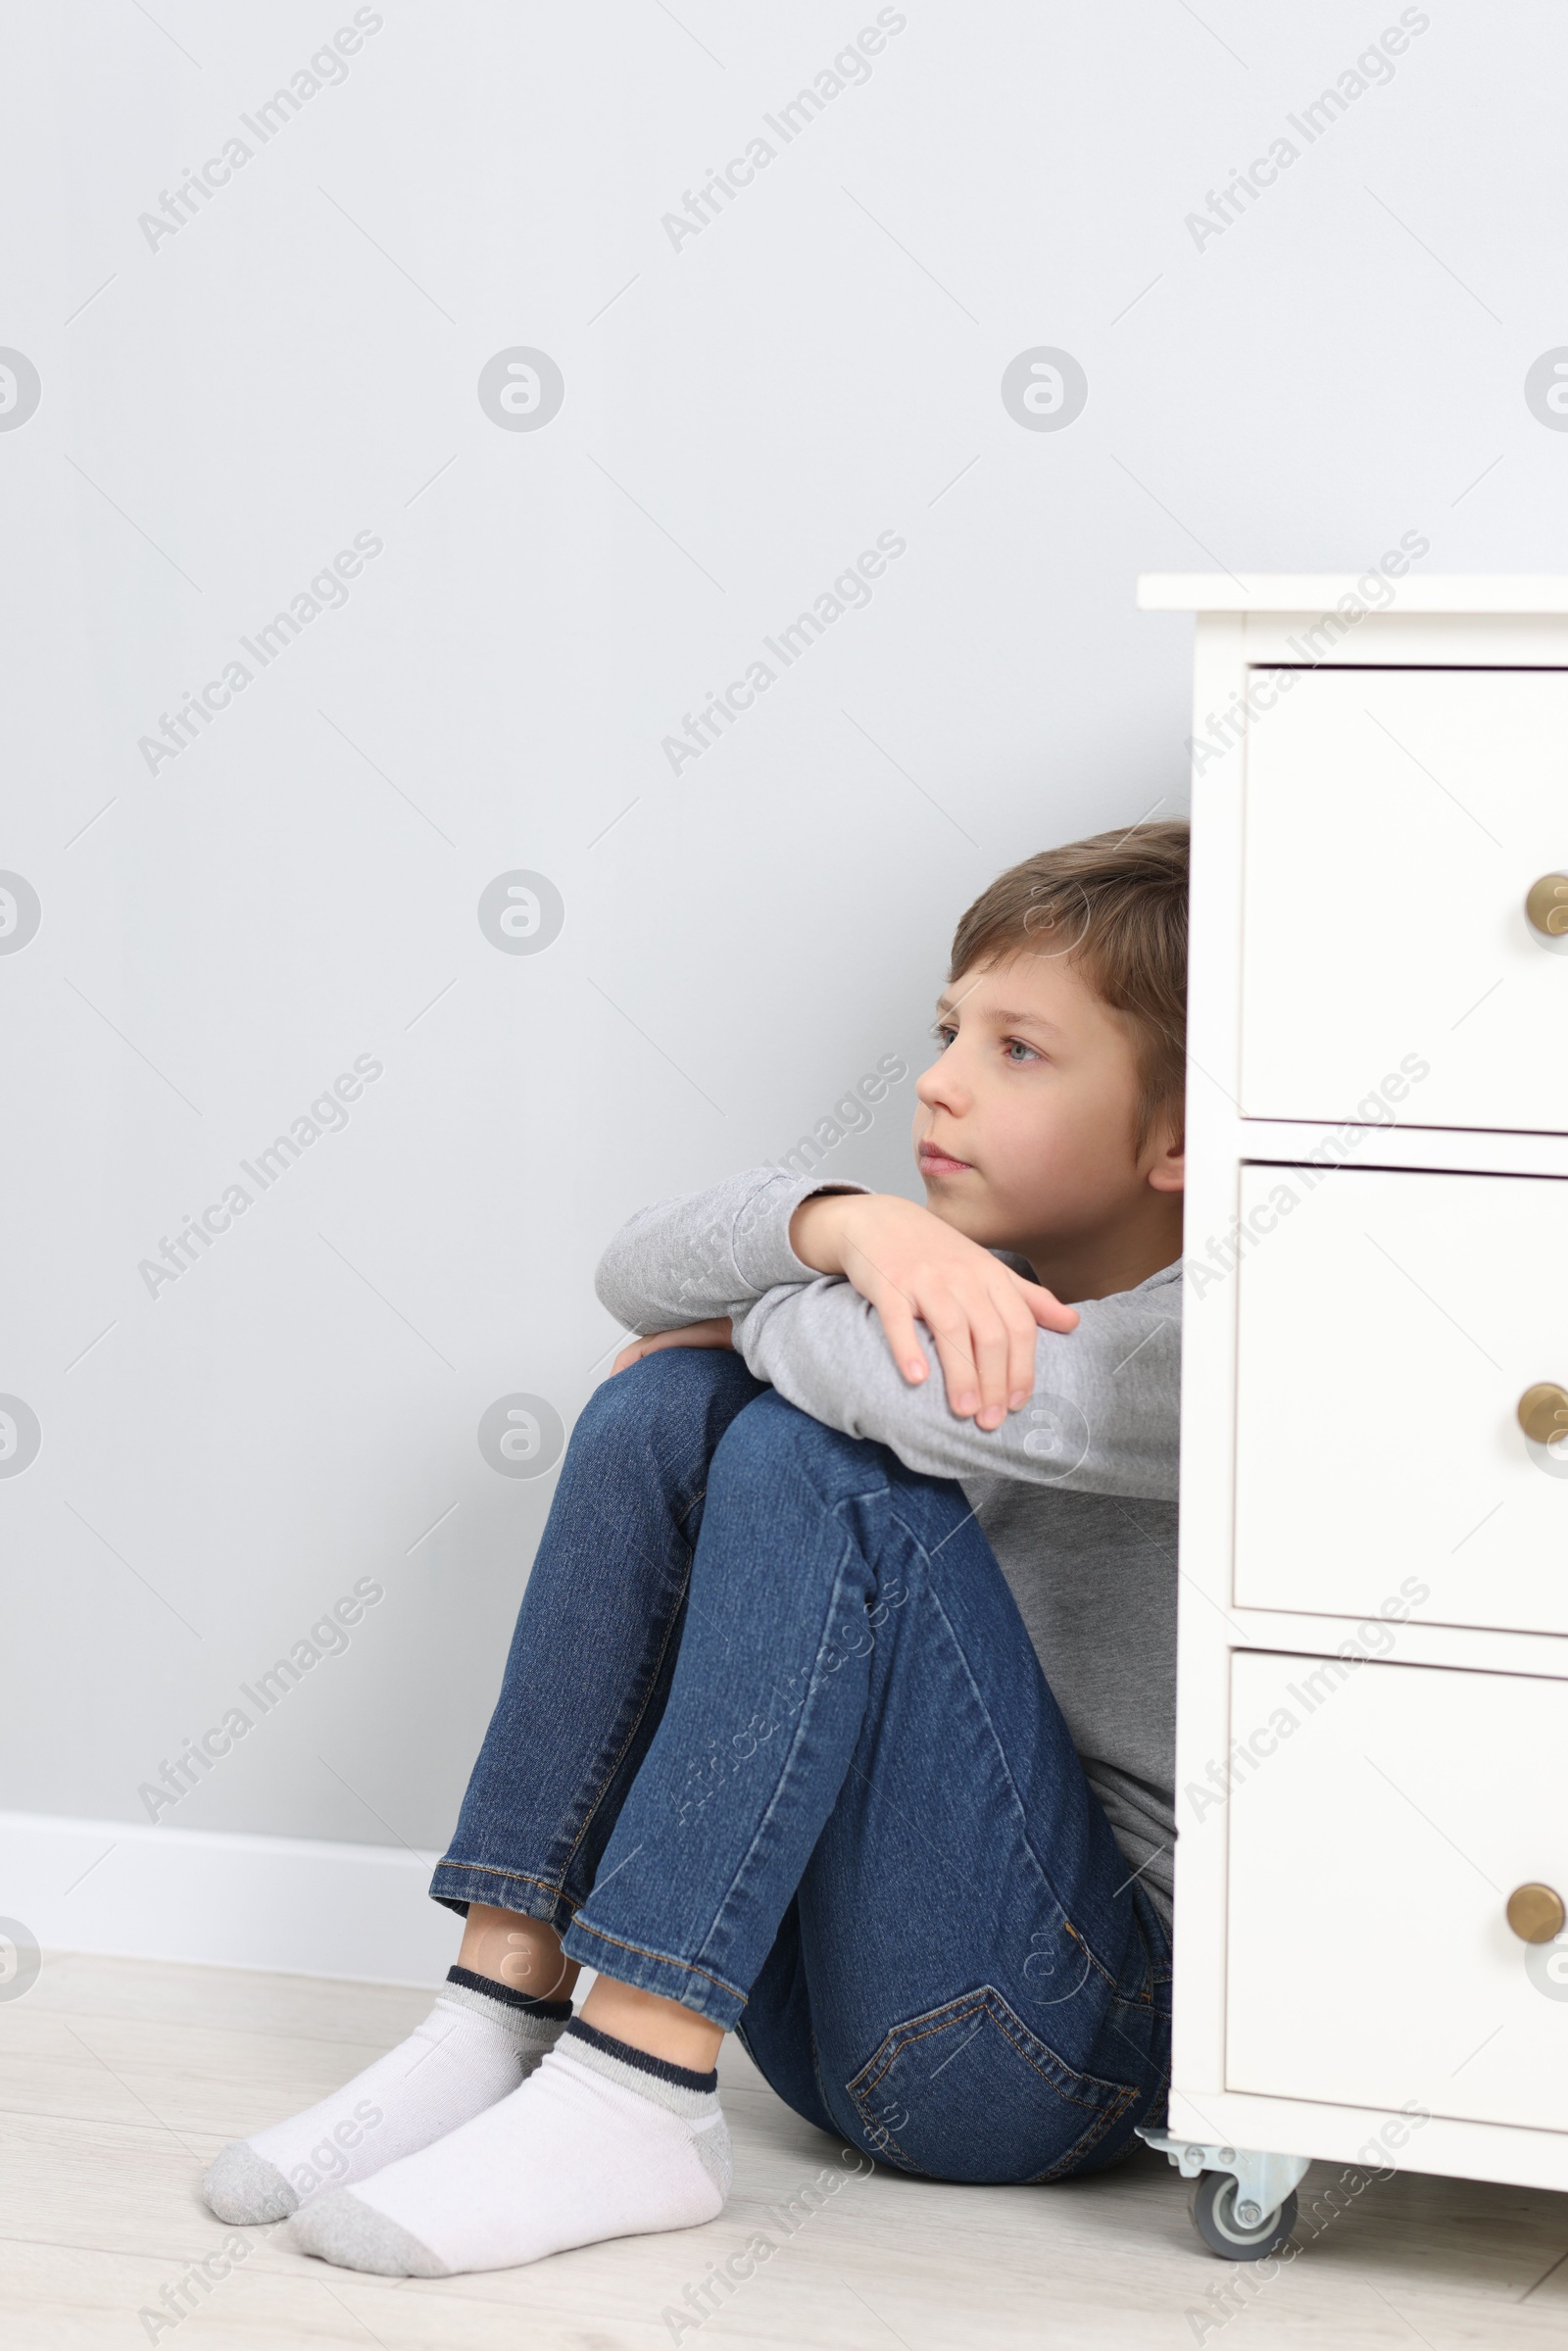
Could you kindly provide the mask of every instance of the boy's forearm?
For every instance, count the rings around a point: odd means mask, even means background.
[[[845,1271],[843,1249],[845,1230],[842,1211],[849,1200],[872,1196],[822,1193],[808,1198],[792,1212],[787,1233],[794,1254],[816,1273],[840,1277]]]
[[[606,1249],[596,1273],[596,1291],[603,1304],[625,1328],[648,1333],[743,1312],[760,1298],[779,1285],[811,1280],[814,1268],[797,1256],[790,1245],[791,1218],[816,1179],[785,1176],[766,1166],[754,1168],[704,1191],[660,1201],[631,1218]]]
[[[752,1372],[811,1416],[854,1437],[883,1442],[910,1469],[958,1480],[993,1474],[1083,1491],[1170,1500],[1176,1494],[1181,1287],[1179,1279],[1147,1294],[1085,1302],[1078,1331],[1039,1333],[1033,1399],[991,1432],[953,1412],[928,1336],[920,1334],[931,1366],[929,1379],[912,1387],[899,1372],[872,1307],[844,1280],[825,1279],[769,1294],[736,1323],[735,1343]]]

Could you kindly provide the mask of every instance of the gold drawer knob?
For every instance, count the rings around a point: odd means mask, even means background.
[[[1519,1399],[1517,1410],[1518,1421],[1528,1439],[1544,1445],[1557,1438],[1568,1437],[1568,1392],[1555,1383],[1539,1383],[1528,1389]]]
[[[1507,1924],[1517,1936],[1528,1943],[1539,1944],[1552,1941],[1563,1930],[1568,1914],[1561,1896],[1551,1887],[1540,1883],[1531,1882],[1517,1887],[1509,1896],[1506,1907]]]
[[[1526,917],[1537,931],[1549,938],[1568,937],[1568,874],[1556,872],[1541,876],[1532,887],[1525,902]]]

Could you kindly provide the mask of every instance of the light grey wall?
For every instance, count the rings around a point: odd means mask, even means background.
[[[242,122],[323,47],[351,5],[76,1],[10,11],[5,206],[15,223],[0,338],[39,370],[37,413],[0,435],[6,523],[3,865],[38,893],[38,933],[1,962],[8,1210],[0,1385],[38,1416],[38,1457],[4,1479],[4,1801],[44,1811],[143,1819],[136,1789],[363,1578],[385,1595],[165,1821],[359,1840],[443,1841],[489,1702],[553,1480],[500,1475],[479,1450],[480,1415],[521,1392],[571,1423],[616,1338],[590,1290],[597,1249],[632,1206],[784,1150],[884,1053],[917,1060],[954,918],[996,869],[1048,842],[1184,805],[1188,625],[1133,612],[1139,569],[1362,568],[1413,532],[1431,569],[1560,569],[1566,439],[1526,405],[1526,369],[1568,336],[1561,293],[1560,10],[1432,5],[1396,66],[1308,142],[1288,124],[1400,18],[1396,6],[907,0],[870,70],[785,144],[764,122],[878,17],[874,5],[383,0],[347,71],[261,142]],[[674,771],[661,743],[886,531],[906,543],[874,585],[714,745]],[[1063,429],[1025,429],[1002,401],[1003,370],[1039,346],[1074,355],[1088,406]],[[542,953],[501,953],[479,927],[480,893],[517,869],[549,877],[565,921]],[[542,429],[503,429],[480,404],[480,370],[516,346],[551,355],[565,400]],[[266,1194],[238,1170],[364,1054],[382,1072]],[[266,669],[240,648],[362,532],[380,552]],[[188,1271],[151,1295],[137,1265],[237,1179],[254,1200]],[[759,133],[778,152],[701,233],[673,236],[662,218]],[[906,1190],[908,1079],[832,1165]],[[237,654],[253,679],[175,759],[137,746]],[[139,220],[237,131],[253,154],[173,234]],[[1187,220],[1283,134],[1299,154],[1229,226]]]

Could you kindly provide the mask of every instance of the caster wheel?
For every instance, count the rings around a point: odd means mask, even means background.
[[[1273,2255],[1289,2240],[1298,2216],[1298,2198],[1294,2189],[1276,2209],[1248,2226],[1237,2218],[1237,2180],[1232,2174],[1215,2171],[1202,2172],[1194,2190],[1191,2209],[1195,2229],[1209,2250],[1221,2258],[1234,2261],[1257,2261]]]

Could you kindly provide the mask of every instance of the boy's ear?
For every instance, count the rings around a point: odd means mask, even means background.
[[[1179,1193],[1185,1189],[1185,1131],[1167,1132],[1165,1138],[1149,1171],[1148,1180],[1152,1187],[1163,1193]]]

